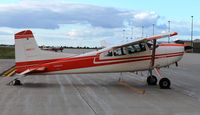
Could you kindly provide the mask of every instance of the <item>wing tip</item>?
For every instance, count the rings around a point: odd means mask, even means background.
[[[179,34],[176,32],[174,32],[170,34],[170,36],[174,36]]]

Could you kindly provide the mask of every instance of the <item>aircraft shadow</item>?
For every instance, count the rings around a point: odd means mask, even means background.
[[[20,86],[22,87],[27,88],[53,88],[60,87],[60,85],[56,83],[32,83],[26,82],[28,83],[22,83],[24,84]]]
[[[74,83],[72,84],[68,83],[64,83],[61,85],[58,83],[41,83],[43,82],[37,83],[33,83],[29,82],[23,83],[24,84],[20,87],[29,88],[60,88],[62,86],[66,88],[70,88],[71,86],[71,88],[76,87],[81,88],[79,87],[84,88],[89,88],[87,87],[94,88],[103,88],[101,87],[106,88],[124,88],[124,86],[123,85],[119,85],[121,84],[117,81],[110,81],[112,82],[102,83],[95,84],[91,83],[83,83],[85,84],[78,83]],[[146,87],[145,83],[144,85],[140,85],[133,83],[131,83],[129,82],[130,85],[137,88],[146,88]]]

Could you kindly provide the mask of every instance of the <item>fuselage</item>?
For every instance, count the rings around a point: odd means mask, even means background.
[[[136,44],[115,48],[107,48],[97,51],[75,56],[44,60],[40,60],[21,62],[17,63],[17,73],[23,72],[27,69],[44,67],[45,68],[41,71],[37,71],[33,73],[35,74],[53,74],[62,73],[66,74],[81,73],[95,73],[116,72],[129,72],[138,71],[149,70],[151,62],[152,56],[152,51],[150,46],[149,46],[145,43],[141,44]],[[155,62],[154,67],[160,68],[174,63],[179,61],[182,57],[184,53],[184,46],[179,44],[160,44],[156,49]]]

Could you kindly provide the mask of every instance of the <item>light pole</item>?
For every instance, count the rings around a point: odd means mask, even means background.
[[[133,37],[133,21],[130,21],[131,31],[131,40]]]
[[[168,31],[170,34],[170,21],[168,21]],[[170,41],[170,36],[168,36],[168,44]]]
[[[125,29],[123,29],[123,39],[125,39]]]
[[[142,37],[143,39],[144,31],[144,26],[142,26]]]
[[[191,48],[192,46],[193,47],[193,16],[191,16]],[[192,49],[192,53],[193,52],[193,48]]]
[[[133,39],[133,25],[131,28],[131,39]]]
[[[154,34],[154,28],[155,24],[153,24],[153,36]]]

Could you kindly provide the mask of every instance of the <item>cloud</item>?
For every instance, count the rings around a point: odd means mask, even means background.
[[[62,2],[53,2],[45,3],[25,1],[15,4],[1,4],[0,7],[0,18],[1,16],[0,25],[1,27],[22,28],[33,28],[54,29],[58,29],[60,24],[89,24],[94,27],[111,28],[120,28],[124,26],[124,22],[130,19],[134,21],[134,25],[137,26],[143,26],[141,25],[148,27],[152,25],[152,23],[156,23],[159,18],[159,15],[154,12],[139,12],[123,10],[120,10],[116,8],[108,7],[104,7],[92,5],[84,4],[77,4]]]
[[[191,22],[183,21],[178,21],[172,20],[171,23],[172,31],[176,31],[180,34],[179,35],[187,36],[190,37],[191,33]],[[200,36],[200,29],[199,31],[200,24],[197,22],[195,22],[193,26],[193,36]]]
[[[149,27],[153,25],[151,24],[155,24],[156,26],[158,19],[161,17],[159,15],[154,12],[150,11],[151,12],[147,11],[144,11],[146,12],[139,12],[133,15],[133,24],[138,27],[144,26],[145,27]]]
[[[114,32],[116,32],[112,29],[105,29],[97,27],[86,27],[82,28],[72,29],[66,32],[66,36],[71,39],[81,38],[85,39],[90,38],[96,38],[96,37],[100,38],[104,38],[110,36],[108,37],[114,36]]]
[[[114,8],[102,7],[90,5],[74,4],[64,3],[66,4],[53,4],[25,3],[18,3],[20,4],[12,5],[0,5],[0,9],[4,9],[0,11],[0,17],[2,17],[0,22],[0,26],[10,27],[15,28],[37,28],[54,29],[59,28],[59,24],[74,24],[78,23],[85,24],[91,24],[92,26],[108,28],[114,28],[121,27],[123,23],[123,18],[121,15],[122,12]]]
[[[4,31],[0,31],[0,35],[12,35],[12,33]]]

